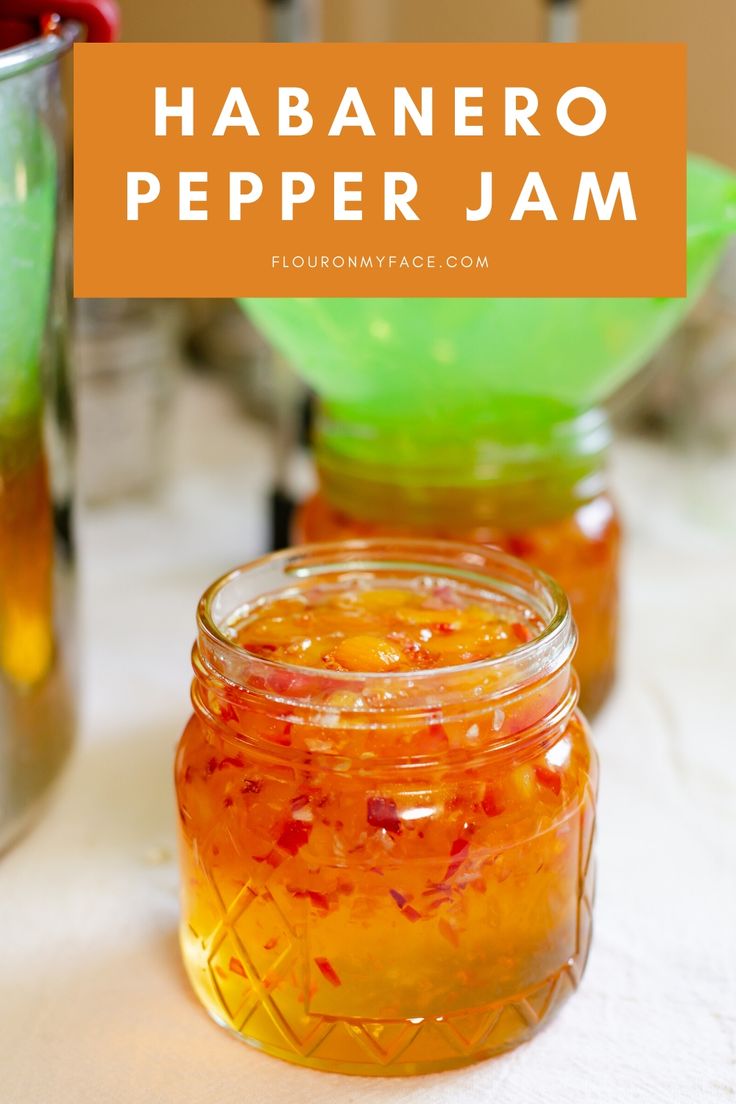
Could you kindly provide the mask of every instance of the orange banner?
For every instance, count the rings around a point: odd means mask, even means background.
[[[685,47],[678,44],[377,44],[85,44],[75,47],[75,294],[82,296],[128,297],[167,296],[683,296],[686,291]]]

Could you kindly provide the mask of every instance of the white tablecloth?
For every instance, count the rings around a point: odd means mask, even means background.
[[[599,881],[593,952],[582,987],[551,1026],[532,1043],[507,1056],[457,1073],[400,1081],[350,1079],[293,1068],[241,1046],[212,1024],[190,994],[180,968],[176,940],[177,894],[171,766],[175,743],[188,711],[189,656],[196,598],[213,576],[262,549],[265,523],[259,494],[269,481],[266,435],[240,421],[216,391],[190,381],[177,403],[177,455],[169,489],[158,503],[121,503],[89,515],[83,525],[84,719],[78,750],[41,824],[0,862],[0,1099],[6,1104],[178,1104],[320,1101],[435,1104],[452,1100],[501,1104],[619,1104],[734,1101],[736,1080],[736,458],[684,458],[655,445],[623,442],[615,452],[615,477],[628,521],[621,673],[617,692],[596,726],[602,769],[599,833]]]

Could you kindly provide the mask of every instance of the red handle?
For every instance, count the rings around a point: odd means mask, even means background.
[[[49,17],[57,16],[64,20],[72,20],[83,24],[87,31],[87,40],[91,42],[112,42],[118,37],[120,22],[118,6],[115,0],[0,0],[0,21],[9,20],[17,25],[21,24],[27,26],[29,37],[39,30],[43,33],[49,25]]]

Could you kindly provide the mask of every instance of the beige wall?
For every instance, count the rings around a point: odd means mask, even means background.
[[[580,0],[581,34],[586,40],[672,40],[688,42],[690,71],[690,147],[736,166],[736,0]],[[544,6],[541,0],[323,0],[324,37],[333,40],[368,39],[423,40],[533,40],[544,36]],[[262,37],[266,30],[265,3],[255,0],[121,0],[125,39],[132,41],[192,41],[243,40]]]

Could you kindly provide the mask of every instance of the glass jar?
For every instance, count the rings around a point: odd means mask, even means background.
[[[457,1067],[511,1048],[534,1035],[579,984],[591,941],[592,849],[597,768],[585,721],[577,709],[577,681],[570,667],[576,636],[564,592],[544,575],[497,550],[433,541],[376,540],[308,546],[268,556],[217,581],[199,602],[192,717],[179,743],[175,772],[180,817],[183,957],[192,985],[210,1015],[242,1040],[281,1058],[314,1068],[356,1074],[411,1074]],[[487,601],[505,601],[535,613],[544,625],[538,636],[501,657],[453,667],[376,674],[298,667],[255,656],[234,644],[226,629],[259,599],[313,586],[388,586],[427,578],[464,586]]]
[[[353,427],[333,420],[323,408],[318,418],[315,446],[320,488],[297,513],[295,542],[390,536],[432,537],[493,545],[548,572],[567,592],[580,637],[575,666],[581,683],[581,704],[587,715],[594,715],[606,699],[615,677],[618,614],[618,583],[621,530],[619,516],[607,484],[605,465],[610,436],[607,419],[599,410],[533,421],[535,408],[529,404],[530,423],[524,427],[509,421],[458,441],[447,438],[441,429],[429,440],[420,464],[414,448],[405,449],[406,429]],[[385,463],[375,463],[377,453],[387,457]]]
[[[0,851],[29,824],[66,759],[74,728],[74,684],[73,411],[66,346],[68,291],[63,236],[58,233],[58,214],[64,207],[64,126],[59,65],[82,29],[75,23],[55,24],[58,30],[0,51]],[[7,22],[0,17],[0,42]]]

